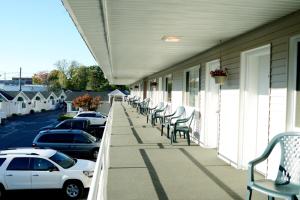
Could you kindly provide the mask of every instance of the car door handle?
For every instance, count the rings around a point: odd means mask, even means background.
[[[35,175],[31,175],[36,177],[40,175],[37,174],[33,174]]]
[[[10,174],[7,174],[6,176],[10,176],[10,177],[14,175]]]

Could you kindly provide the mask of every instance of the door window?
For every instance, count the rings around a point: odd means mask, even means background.
[[[170,75],[166,77],[165,80],[165,101],[170,102],[172,101],[172,76]]]
[[[31,168],[36,171],[48,171],[52,169],[52,170],[57,168],[56,167],[56,166],[50,162],[44,159],[40,158],[35,158],[31,159]]]
[[[88,143],[92,143],[91,142],[89,139],[82,135],[78,134],[77,134],[75,135],[74,136],[74,143],[86,143],[84,144]]]
[[[70,133],[68,134],[57,134],[53,135],[53,143],[72,143],[73,141],[73,139],[74,135]]]
[[[296,70],[297,68],[296,77],[296,94],[295,111],[295,122],[294,126],[298,128],[300,127],[300,42],[297,42],[296,52],[297,50],[296,57]]]
[[[63,122],[56,127],[56,128],[63,129],[71,129],[72,125],[71,127],[71,121],[66,121],[64,122]]]
[[[0,158],[0,168],[4,162],[6,159],[7,158]]]
[[[84,121],[73,121],[72,124],[72,129],[80,129],[84,128]]]
[[[192,107],[196,107],[195,106],[196,97],[198,93],[198,82],[199,80],[197,76],[198,70],[198,68],[194,68],[185,72],[185,104]]]
[[[19,158],[14,158],[10,163],[7,168],[7,170],[20,170],[24,171],[25,170],[29,170],[29,162],[30,158],[22,157],[17,157]]]

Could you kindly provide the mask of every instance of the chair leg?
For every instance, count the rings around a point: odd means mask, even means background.
[[[147,115],[147,124],[149,120],[149,115]]]
[[[172,145],[173,142],[173,131],[171,131],[171,136],[170,139]]]
[[[164,126],[165,125],[161,124],[161,136],[163,136],[163,130]]]
[[[171,140],[174,144],[176,141],[176,135],[177,131],[175,130],[173,130],[172,133],[171,138]]]
[[[252,196],[252,190],[248,185],[247,188],[246,200],[251,200]]]
[[[167,128],[167,138],[171,137],[169,135],[170,127],[168,123]]]
[[[190,146],[190,137],[189,132],[190,131],[186,132],[187,138],[188,146]],[[184,135],[185,137],[185,132]]]
[[[268,200],[275,200],[275,198],[271,196],[268,196]]]

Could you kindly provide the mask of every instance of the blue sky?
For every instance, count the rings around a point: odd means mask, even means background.
[[[96,63],[93,57],[89,51],[60,0],[1,0],[0,13],[0,69],[1,79],[3,79],[3,73],[7,71],[7,78],[13,75],[21,66],[25,76],[30,76],[34,73],[40,71],[49,71],[55,68],[53,64],[60,59],[75,60],[84,65],[92,65]]]

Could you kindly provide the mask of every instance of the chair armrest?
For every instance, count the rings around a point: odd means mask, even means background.
[[[158,107],[156,106],[152,108],[149,107],[150,112],[152,110],[154,110]]]
[[[159,113],[165,111],[163,109],[159,109],[154,111],[156,113],[154,114]]]
[[[253,160],[248,163],[248,184],[254,181],[254,167],[258,164],[262,162],[268,158],[274,148],[277,143],[277,141],[273,139],[272,139],[269,144],[266,148],[262,155],[257,158]]]
[[[171,116],[175,115],[176,112],[173,113],[168,115],[166,115],[165,114],[164,119],[169,117],[173,117]]]
[[[186,119],[180,119],[176,120],[175,124],[185,123],[189,121],[189,118],[184,118]]]

